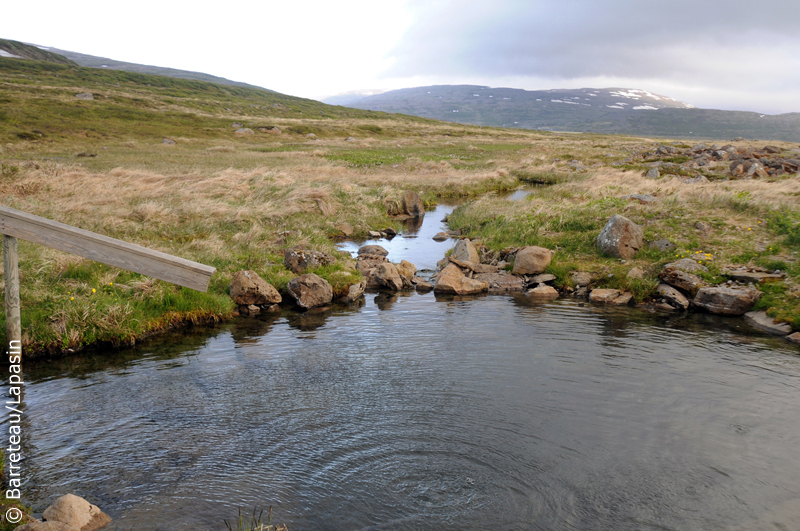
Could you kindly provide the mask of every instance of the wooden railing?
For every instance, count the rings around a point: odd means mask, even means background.
[[[17,237],[58,250],[159,279],[178,285],[205,292],[211,276],[216,269],[212,267],[109,237],[0,205],[0,231],[3,235],[3,256],[5,272],[5,303],[8,341],[21,340]]]

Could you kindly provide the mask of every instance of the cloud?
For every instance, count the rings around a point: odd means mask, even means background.
[[[800,14],[800,3],[795,0],[763,0],[756,6],[745,0],[674,0],[668,2],[649,0],[634,2],[627,0],[498,0],[493,2],[454,0],[412,2],[411,9],[416,22],[393,51],[394,64],[385,74],[390,77],[437,75],[443,77],[476,77],[501,78],[519,76],[555,81],[606,77],[664,85],[672,83],[687,87],[766,94],[771,91],[796,91],[800,84],[800,33],[796,29]]]

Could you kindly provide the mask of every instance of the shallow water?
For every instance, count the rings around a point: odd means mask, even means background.
[[[800,529],[800,349],[755,333],[740,320],[697,315],[656,315],[586,306],[570,300],[536,305],[523,295],[464,297],[368,293],[363,305],[242,319],[213,330],[176,334],[135,350],[26,365],[25,498],[39,512],[59,495],[72,491],[99,505],[115,519],[108,529],[220,530],[241,509],[275,506],[275,520],[294,530],[384,529],[703,530]],[[420,267],[433,267],[453,242],[435,243],[429,238],[444,227],[439,220],[454,206],[441,206],[429,213],[415,235],[380,241],[395,262],[406,258]]]

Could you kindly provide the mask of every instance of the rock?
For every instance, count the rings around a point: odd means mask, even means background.
[[[411,281],[415,278],[416,273],[417,269],[415,265],[405,260],[401,260],[400,264],[396,264],[396,269],[399,274],[404,277]]]
[[[313,133],[309,133],[304,136],[310,140],[317,140],[317,136]]]
[[[619,306],[628,305],[633,298],[632,293],[628,292],[621,293],[619,290],[613,289],[594,289],[589,295],[590,302]]]
[[[439,274],[434,289],[434,293],[463,295],[483,292],[488,290],[489,286],[487,282],[468,278],[464,275],[459,267],[451,263],[446,266]]]
[[[645,273],[643,269],[639,267],[634,267],[627,273],[626,277],[630,279],[643,279]]]
[[[44,512],[42,516],[43,521],[48,522],[59,522],[75,530],[82,531],[93,531],[102,528],[111,522],[111,518],[98,508],[82,498],[71,494],[67,494],[55,500]]]
[[[665,265],[663,269],[676,269],[689,272],[702,271],[708,271],[707,267],[703,266],[699,264],[694,260],[687,258],[683,258],[673,262],[669,263]]]
[[[527,290],[527,295],[532,298],[536,299],[547,300],[553,300],[558,298],[559,294],[557,290],[551,286],[541,285],[528,291]]]
[[[236,129],[238,129],[244,127],[243,124],[237,122],[233,122],[235,123],[231,124],[231,128]]]
[[[699,175],[699,176],[692,178],[688,178],[683,180],[683,183],[686,184],[705,183],[707,183],[710,181],[703,175]]]
[[[550,249],[536,246],[527,246],[517,251],[512,272],[513,274],[522,275],[532,275],[543,273],[550,264],[552,259],[553,253]]]
[[[746,283],[762,283],[770,281],[782,281],[785,275],[778,273],[770,273],[754,271],[732,271],[727,273],[728,277],[735,281]]]
[[[597,303],[607,303],[612,301],[621,295],[620,291],[616,289],[595,289],[590,292],[589,301]]]
[[[249,128],[242,127],[233,132],[239,135],[253,135],[255,134],[253,130]]]
[[[261,307],[256,305],[241,305],[238,307],[239,315],[244,316],[256,315],[261,313]]]
[[[382,230],[381,232],[387,236],[388,238],[392,238],[396,236],[397,235],[397,231],[390,227]]]
[[[75,98],[82,100],[94,100],[93,94],[91,93],[79,93],[75,95]]]
[[[617,306],[625,306],[630,304],[633,299],[633,293],[626,291],[616,298],[612,300],[609,304]]]
[[[378,265],[372,273],[372,277],[377,280],[381,287],[387,288],[392,291],[398,291],[402,290],[405,284],[402,279],[397,267],[393,264],[386,262]]]
[[[800,332],[795,332],[790,335],[786,336],[786,339],[791,342],[796,344],[800,344]]]
[[[651,168],[651,169],[647,171],[645,177],[651,179],[656,179],[660,178],[660,172],[658,168]]]
[[[494,273],[498,272],[499,268],[495,266],[488,264],[472,264],[472,270],[476,273]]]
[[[702,232],[707,233],[711,231],[711,226],[705,222],[699,221],[695,224],[695,229],[696,229]]]
[[[14,528],[14,531],[77,531],[77,529],[73,527],[58,521],[37,522],[31,522]]]
[[[273,127],[267,130],[267,132],[271,134],[282,134],[282,130],[280,128],[276,127]]]
[[[461,239],[456,244],[450,256],[451,258],[465,262],[480,263],[480,256],[474,244],[468,239]]]
[[[348,237],[348,238],[352,236],[354,232],[354,229],[352,225],[348,223],[343,223],[339,225],[338,224],[337,228],[342,234],[343,236]]]
[[[367,281],[363,280],[359,282],[350,286],[347,293],[336,300],[339,302],[346,303],[350,303],[354,302],[360,298],[363,294],[365,290]]]
[[[705,286],[705,282],[699,277],[691,273],[678,269],[666,268],[661,271],[659,276],[664,282],[674,287],[676,287],[694,296],[696,295],[699,289]]]
[[[235,273],[229,288],[229,292],[231,297],[236,304],[240,306],[276,304],[282,302],[282,298],[279,292],[271,285],[261,278],[258,274],[251,270],[243,270]]]
[[[663,238],[655,241],[648,242],[647,246],[650,248],[659,250],[660,251],[668,251],[676,248],[676,245],[669,241],[668,239]]]
[[[425,212],[424,206],[418,194],[412,191],[408,190],[403,193],[402,203],[403,211],[410,216],[416,218],[424,216]]]
[[[164,138],[161,143],[164,145],[175,145],[176,143],[175,141],[167,138]]]
[[[543,284],[551,282],[556,280],[556,275],[548,274],[544,273],[546,274],[541,274],[537,275],[530,279],[530,284]]]
[[[657,202],[658,200],[657,198],[651,195],[643,194],[633,194],[631,195],[623,196],[622,199],[635,200],[642,204],[648,204]]]
[[[381,246],[377,245],[365,245],[360,247],[358,251],[358,256],[367,255],[375,255],[384,257],[388,255],[388,251]]]
[[[321,306],[331,303],[333,296],[333,291],[331,285],[324,279],[313,273],[307,273],[294,278],[287,284],[287,292],[296,302],[298,306],[307,309]]]
[[[746,322],[755,328],[774,335],[785,335],[790,334],[792,330],[790,324],[777,322],[771,317],[769,317],[765,311],[758,311],[745,313],[744,318]]]
[[[371,230],[367,232],[369,237],[374,239],[378,239],[382,237],[382,235],[380,232]]]
[[[422,292],[430,291],[434,289],[434,285],[428,282],[424,279],[420,277],[414,277],[411,282],[416,286],[416,290]]]
[[[762,149],[763,152],[770,154],[778,154],[782,152],[781,148],[774,146],[768,145],[763,148]]]
[[[693,301],[694,305],[707,310],[712,313],[724,315],[742,315],[750,310],[760,294],[755,288],[737,288],[717,286],[715,287],[706,287],[699,289]]]
[[[679,291],[673,287],[665,283],[660,283],[657,288],[657,292],[662,296],[669,305],[675,308],[683,310],[687,310],[690,303],[689,299]]]
[[[576,287],[583,287],[588,286],[591,282],[592,278],[591,273],[585,272],[571,272],[571,279],[573,283],[574,283]]]
[[[474,274],[473,279],[485,282],[489,284],[488,291],[491,293],[499,293],[523,291],[526,286],[524,279],[518,276],[504,272],[484,273]]]
[[[346,142],[351,142],[357,140],[354,137],[350,136],[345,139]]]
[[[445,232],[440,232],[433,236],[433,240],[439,242],[446,241],[450,236]]]
[[[642,229],[632,221],[620,215],[614,215],[609,220],[597,238],[596,243],[600,251],[614,257],[626,259],[632,259],[635,255],[644,245],[644,237]]]
[[[338,262],[336,258],[329,254],[321,251],[292,248],[285,250],[284,264],[286,268],[297,274],[305,273],[308,269],[314,269]]]

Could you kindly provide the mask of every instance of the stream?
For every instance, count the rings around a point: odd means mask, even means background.
[[[523,294],[450,297],[410,293],[367,293],[363,304],[301,314],[288,312],[245,318],[211,329],[179,332],[135,349],[26,364],[23,499],[40,513],[57,496],[71,492],[96,504],[114,519],[108,530],[221,530],[242,511],[273,506],[273,523],[287,523],[290,530],[711,530],[800,529],[800,359],[798,348],[752,331],[742,320],[698,314],[652,315],[635,310],[594,307],[570,299],[535,304]],[[402,236],[375,242],[388,249],[390,261],[409,260],[419,268],[433,269],[454,241],[432,242],[454,205],[439,205]],[[350,242],[341,248],[352,251],[365,242]]]

